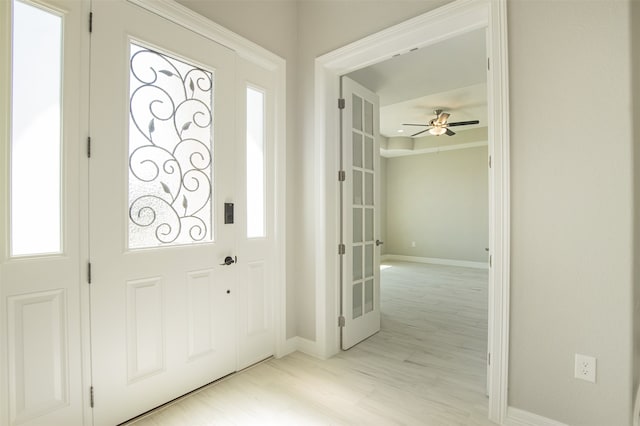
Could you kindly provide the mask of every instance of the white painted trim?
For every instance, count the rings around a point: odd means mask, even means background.
[[[490,170],[490,228],[489,248],[493,259],[493,267],[489,269],[488,350],[491,355],[491,365],[488,371],[487,387],[489,395],[489,419],[497,423],[502,423],[507,413],[508,401],[509,307],[510,281],[510,160],[509,117],[508,53],[507,32],[507,0],[489,1],[489,22],[487,34],[487,52],[491,62],[491,70],[487,73],[489,126],[489,153],[493,164]]]
[[[639,426],[640,424],[640,385],[636,390],[636,395],[634,400],[632,420],[632,426]]]
[[[0,5],[0,91],[4,94],[0,99],[0,150],[0,228],[0,278],[3,274],[4,265],[9,256],[9,240],[8,236],[10,231],[9,214],[9,166],[11,131],[11,109],[12,101],[11,97],[12,89],[11,79],[12,39],[11,24],[13,2],[3,1]],[[9,376],[8,367],[9,363],[8,338],[8,325],[7,309],[2,284],[0,283],[0,381],[0,424],[9,424]]]
[[[168,20],[215,42],[223,45],[233,50],[242,57],[260,66],[273,71],[283,67],[285,62],[282,58],[251,41],[233,32],[172,0],[127,0],[131,3],[135,4]]]
[[[80,221],[78,225],[80,229],[80,245],[79,249],[80,255],[80,324],[82,343],[82,376],[83,389],[88,389],[92,386],[91,331],[91,310],[90,287],[85,281],[88,274],[88,264],[90,257],[89,242],[89,158],[81,156],[79,169],[79,173],[83,178],[79,185]],[[91,37],[86,29],[82,34],[81,49],[81,76],[82,80],[78,82],[80,92],[81,124],[80,135],[90,135],[90,89],[91,67],[90,52]],[[88,391],[83,393],[83,414],[84,424],[93,425],[93,411]],[[91,10],[91,1],[82,1],[82,17],[88,17]]]
[[[434,258],[411,256],[390,254],[381,255],[381,261],[400,261],[420,263],[431,264],[465,267],[479,269],[489,269],[488,263],[484,262],[469,261],[453,259],[438,258]]]
[[[507,412],[507,416],[503,424],[506,426],[567,426],[566,424],[561,422],[538,415],[530,412],[512,407],[508,407]]]
[[[275,256],[276,262],[274,274],[274,283],[275,287],[274,304],[275,341],[274,356],[279,357],[286,355],[287,348],[286,335],[286,192],[286,61],[277,55],[196,13],[172,0],[127,0],[130,2],[200,35],[214,42],[232,49],[241,57],[259,66],[272,71],[276,75],[275,102],[276,106],[275,117],[275,158],[276,162],[275,191],[276,195],[274,216],[276,221],[275,226],[276,252]]]
[[[313,341],[297,336],[287,340],[284,347],[283,356],[287,355],[294,352],[298,351],[317,358],[325,359],[320,349],[320,345],[315,341]]]
[[[381,149],[381,156],[387,158],[392,158],[415,155],[436,153],[457,150],[474,148],[484,146],[488,146],[488,141],[477,141],[479,142],[474,142],[429,148],[405,150]]]
[[[287,339],[281,347],[280,349],[281,351],[277,358],[280,358],[288,355],[298,350],[298,343],[297,341],[298,337],[292,337],[294,338]]]
[[[395,54],[436,43],[479,28],[487,28],[487,52],[492,65],[487,75],[489,138],[489,151],[493,166],[490,171],[490,252],[493,257],[493,266],[489,271],[489,331],[488,346],[492,362],[488,369],[489,419],[499,424],[505,419],[507,410],[509,307],[509,245],[510,237],[508,89],[507,26],[506,8],[507,0],[457,0],[442,7],[338,49],[316,59],[315,68],[315,137],[314,141],[316,210],[316,339],[326,357],[339,352],[339,330],[336,323],[339,299],[339,264],[336,248],[338,244],[339,191],[336,177],[338,161],[339,120],[336,104],[339,76],[389,58]]]

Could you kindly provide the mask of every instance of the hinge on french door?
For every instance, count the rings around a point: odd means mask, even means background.
[[[491,353],[488,353],[488,365],[491,365]]]
[[[489,260],[489,266],[492,267],[492,255],[490,255]]]
[[[490,169],[492,166],[492,158],[490,155],[488,159],[488,165]]]
[[[88,284],[91,284],[92,279],[91,268],[91,262],[88,262],[87,269],[87,278]]]
[[[487,58],[487,69],[490,70],[490,58]]]
[[[89,32],[92,33],[93,25],[93,12],[90,12],[89,15]]]
[[[345,317],[341,315],[338,319],[338,323],[339,327],[344,327],[345,325]]]
[[[345,244],[341,243],[338,247],[338,254],[340,255],[344,255],[346,252],[346,248]]]
[[[87,138],[87,157],[90,158],[91,158],[91,138],[89,135]]]
[[[341,182],[345,181],[346,179],[346,172],[344,170],[340,170],[338,173],[338,181]]]
[[[94,406],[94,388],[92,385],[90,388],[90,407],[93,408]]]
[[[344,109],[346,105],[345,99],[343,98],[339,98],[338,101],[338,108],[340,109]]]

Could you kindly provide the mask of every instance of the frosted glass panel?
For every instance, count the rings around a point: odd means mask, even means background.
[[[213,73],[135,44],[130,44],[130,106],[129,141],[129,249],[212,241],[212,133]]]
[[[364,312],[367,313],[373,310],[374,303],[374,280],[369,280],[365,282],[364,301]]]
[[[11,255],[18,256],[61,252],[61,139],[62,17],[15,0],[13,11],[12,103],[11,140],[11,172],[10,177],[11,199]]]
[[[264,167],[265,160],[264,151],[265,143],[264,122],[265,108],[264,103],[265,97],[263,92],[247,87],[246,135],[247,163],[247,238],[265,237],[265,188]]]
[[[358,167],[362,167],[363,163],[363,155],[362,136],[360,133],[354,132],[352,133],[353,143],[353,166]]]
[[[353,107],[352,118],[353,116],[353,121],[352,125],[353,129],[362,130],[362,99],[353,93],[352,97]]]
[[[362,172],[355,170],[353,172],[353,204],[358,205],[363,205],[362,182]]]
[[[373,277],[374,271],[373,264],[374,258],[373,253],[374,255],[374,246],[371,244],[367,244],[365,250],[365,278],[368,278]]]
[[[359,280],[363,278],[363,270],[362,257],[363,255],[362,246],[353,246],[353,281]]]
[[[363,301],[362,288],[362,283],[357,283],[353,285],[352,294],[352,318],[354,319],[362,316]]]
[[[374,154],[373,139],[369,137],[365,137],[364,155],[365,157],[364,163],[364,167],[369,170],[374,170],[374,160],[373,162]]]
[[[368,205],[373,205],[374,201],[374,177],[373,173],[365,173],[365,204]]]
[[[358,242],[362,242],[362,224],[363,226],[362,219],[363,221],[362,214],[362,208],[353,208],[353,242],[357,243]]]
[[[372,135],[373,133],[373,104],[365,100],[364,103],[365,107],[364,116],[364,130],[366,134]]]
[[[366,208],[368,209],[365,209],[365,241],[373,241],[374,229],[374,210],[370,208]]]

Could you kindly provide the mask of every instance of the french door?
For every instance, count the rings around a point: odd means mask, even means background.
[[[380,258],[379,223],[379,103],[377,95],[349,78],[341,77],[341,98],[345,100],[342,112],[342,138],[341,167],[345,172],[344,180],[341,184],[342,202],[342,240],[346,250],[341,258],[342,311],[341,346],[344,351],[380,330],[380,279],[379,268]]]
[[[117,424],[274,353],[272,296],[273,274],[273,142],[271,125],[273,78],[269,72],[238,57],[234,51],[126,1],[94,1],[91,65],[90,253],[91,267],[91,343],[95,425]]]

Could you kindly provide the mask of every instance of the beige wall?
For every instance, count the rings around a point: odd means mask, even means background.
[[[634,385],[633,389],[637,390],[640,382],[640,225],[640,111],[640,2],[635,0],[632,4],[631,46],[632,58],[632,92],[633,130],[634,172],[634,250],[633,254],[634,264],[634,306],[633,310],[634,318]]]
[[[632,243],[632,152],[630,30],[629,1],[510,1],[508,11],[510,68],[511,182],[512,213],[509,402],[513,406],[573,425],[629,425],[631,407]],[[576,352],[597,357],[598,376],[596,385],[573,379],[572,370]],[[606,126],[600,126],[603,115],[607,115]]]
[[[487,146],[436,153],[407,156],[388,159],[386,183],[387,195],[387,254],[482,262],[486,262],[487,256],[485,249],[488,245],[488,189]]]
[[[631,44],[630,0],[508,1],[511,138],[512,208],[509,402],[512,406],[574,425],[630,425],[632,389],[633,216],[634,187],[632,183],[633,150],[631,50],[638,65],[638,46]],[[348,1],[304,0],[297,2],[180,0],[192,8],[288,59],[288,186],[287,310],[288,334],[315,340],[315,223],[314,116],[313,65],[316,57],[448,2],[411,0]],[[598,357],[598,384],[573,379],[573,356],[577,352]],[[635,90],[639,73],[635,66]],[[636,17],[635,34],[640,22]]]

